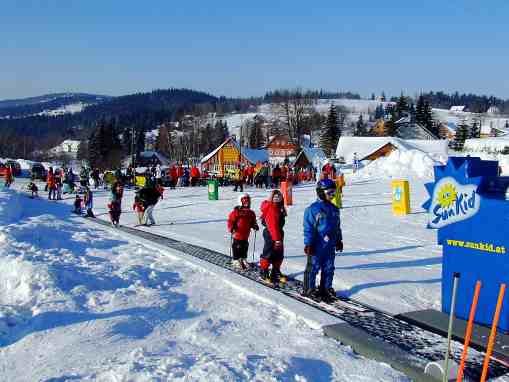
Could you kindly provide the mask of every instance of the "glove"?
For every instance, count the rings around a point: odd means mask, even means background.
[[[336,251],[343,252],[343,243],[340,239],[338,242],[337,240],[336,247]]]
[[[274,246],[273,246],[275,251],[282,251],[283,249],[283,242],[278,240],[274,242]]]
[[[313,256],[314,254],[313,248],[309,245],[305,245],[304,250],[305,254],[309,256]]]

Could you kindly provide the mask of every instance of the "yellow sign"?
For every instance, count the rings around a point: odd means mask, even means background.
[[[410,198],[409,185],[408,181],[402,180],[392,180],[392,210],[394,215],[397,216],[405,215],[410,213]]]
[[[135,179],[135,185],[139,187],[144,187],[146,183],[146,177],[144,176],[136,176]]]

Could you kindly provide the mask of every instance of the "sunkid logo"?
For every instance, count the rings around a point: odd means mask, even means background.
[[[440,228],[447,225],[470,218],[478,212],[480,207],[480,196],[476,191],[478,185],[462,185],[456,182],[455,178],[447,177],[440,180],[435,186],[432,198],[432,203],[430,209],[430,227],[435,228]]]

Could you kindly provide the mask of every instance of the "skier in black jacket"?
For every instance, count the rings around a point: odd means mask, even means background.
[[[144,213],[144,224],[148,226],[150,225],[154,225],[155,221],[153,217],[153,210],[158,201],[161,196],[160,192],[154,187],[144,187],[138,192],[138,196],[144,207],[145,212]]]

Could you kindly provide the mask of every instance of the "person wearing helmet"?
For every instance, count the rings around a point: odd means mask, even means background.
[[[262,254],[260,258],[260,271],[262,279],[269,279],[275,285],[279,285],[281,274],[280,270],[284,255],[283,241],[284,237],[283,227],[285,223],[285,219],[287,214],[283,201],[283,196],[279,190],[273,190],[270,195],[268,200],[265,200],[261,205],[261,218],[262,224],[266,227],[263,232],[264,242],[264,246]],[[269,268],[272,264],[272,269],[269,276]]]
[[[308,260],[304,277],[304,284],[303,295],[318,298],[329,303],[335,296],[335,292],[332,287],[334,272],[334,267],[335,251],[343,251],[342,233],[340,225],[340,217],[339,210],[332,202],[336,192],[336,186],[335,182],[329,179],[323,179],[317,183],[316,191],[318,199],[305,209],[303,226],[304,230],[304,251],[308,257]],[[316,289],[316,278],[319,270],[321,274],[319,290]]]
[[[249,238],[251,229],[258,231],[259,227],[256,221],[256,215],[251,209],[251,199],[248,193],[244,193],[238,197],[238,204],[228,216],[227,226],[228,230],[233,236],[232,247],[232,251],[234,266],[241,269],[248,269],[247,256],[249,244]]]

